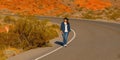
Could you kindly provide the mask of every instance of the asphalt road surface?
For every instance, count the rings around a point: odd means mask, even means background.
[[[41,59],[37,59],[40,60],[120,60],[120,25],[118,24],[109,23],[101,22],[86,21],[74,19],[71,19],[70,21],[72,29],[74,29],[76,33],[76,38],[65,48],[63,48],[45,57]],[[61,23],[62,19],[58,18],[53,18],[55,19],[51,19],[51,21],[58,23]],[[50,19],[49,17],[48,19]]]
[[[43,59],[37,59],[40,60],[120,60],[120,24],[107,23],[103,22],[87,21],[76,19],[70,19],[69,22],[70,20],[71,27],[74,31],[75,29],[76,36],[74,40],[66,47],[64,47],[57,51],[47,56],[42,58]],[[38,17],[41,19],[48,19],[52,21],[53,22],[60,24],[62,21],[62,19],[60,18],[43,17]],[[35,57],[33,58],[38,58],[38,55],[37,57],[33,56]],[[34,53],[33,51],[32,53]],[[23,57],[25,57],[24,55]]]

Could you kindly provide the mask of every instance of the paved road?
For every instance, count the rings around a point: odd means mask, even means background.
[[[120,60],[120,25],[118,24],[107,23],[101,22],[96,22],[80,20],[74,19],[70,19],[70,21],[72,29],[74,29],[76,33],[76,38],[67,46],[69,47],[63,48],[41,59],[37,59],[40,60]],[[60,24],[62,21],[62,19],[60,18],[43,17],[38,17],[41,19],[49,19],[53,22],[58,23]],[[38,58],[35,56],[33,57],[29,57],[32,58]],[[33,51],[32,53],[34,53]],[[19,60],[18,58],[17,60]]]
[[[118,24],[107,23],[101,22],[95,22],[89,21],[77,20],[71,19],[70,21],[72,29],[76,30],[75,31],[77,36],[76,37],[74,40],[74,41],[71,42],[67,48],[63,48],[39,60],[120,60],[120,25]],[[53,19],[51,19],[51,21],[59,23],[61,22],[61,19],[55,18]]]

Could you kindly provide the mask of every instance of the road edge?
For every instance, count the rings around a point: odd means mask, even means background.
[[[64,47],[62,46],[59,47],[51,51],[50,52],[43,55],[33,60],[38,60],[43,58],[59,50]],[[73,36],[68,42],[67,44],[69,44],[75,39],[76,35],[75,31],[72,29],[70,30],[72,31],[74,35]]]

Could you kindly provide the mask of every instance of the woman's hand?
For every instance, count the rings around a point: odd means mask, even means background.
[[[61,34],[63,34],[63,31],[61,31]]]

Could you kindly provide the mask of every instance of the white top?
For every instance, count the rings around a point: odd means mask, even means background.
[[[68,32],[67,23],[63,23],[65,24],[65,32]]]

